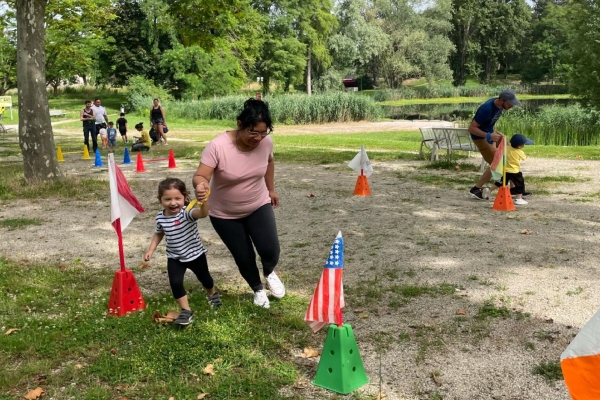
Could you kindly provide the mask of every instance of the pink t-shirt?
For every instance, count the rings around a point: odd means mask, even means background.
[[[214,173],[210,183],[211,191],[209,205],[209,215],[219,218],[228,219],[236,219],[245,217],[255,211],[262,206],[271,202],[264,178],[266,173],[269,159],[272,157],[273,143],[271,136],[264,137],[256,148],[248,152],[242,152],[234,144],[226,131],[212,140],[203,151],[201,158],[201,163],[214,169]]]

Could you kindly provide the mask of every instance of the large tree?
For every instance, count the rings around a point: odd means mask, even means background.
[[[16,0],[17,40],[17,68],[19,111],[19,142],[23,156],[25,178],[29,181],[47,181],[62,178],[55,151],[55,147],[47,100],[45,72],[45,51],[44,47],[45,31],[45,16],[46,0]]]

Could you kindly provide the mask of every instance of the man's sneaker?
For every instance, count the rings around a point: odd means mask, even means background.
[[[514,204],[519,205],[525,205],[529,203],[526,200],[522,199],[516,199],[514,202]]]
[[[285,295],[285,286],[274,271],[268,276],[266,278],[266,288],[269,289],[272,295],[277,298],[283,298]]]
[[[471,197],[479,200],[483,200],[485,199],[483,196],[482,189],[475,187],[474,187],[470,190],[469,194]]]
[[[482,189],[482,198],[488,200],[489,200],[490,194],[491,194],[491,190],[488,188],[486,187]]]
[[[213,307],[220,307],[222,303],[221,302],[220,294],[217,292],[210,296],[207,296],[208,303]]]
[[[176,325],[185,326],[189,325],[193,320],[193,313],[191,310],[187,310],[183,309],[180,313],[176,320],[174,322]]]
[[[268,309],[269,307],[270,309],[270,304],[266,293],[264,290],[259,290],[254,293],[254,305]]]

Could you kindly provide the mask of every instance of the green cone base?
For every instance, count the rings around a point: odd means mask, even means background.
[[[366,375],[353,332],[350,324],[343,324],[341,328],[335,325],[330,325],[327,335],[315,378],[311,383],[316,386],[322,387],[340,394],[348,394],[369,382],[369,378]]]

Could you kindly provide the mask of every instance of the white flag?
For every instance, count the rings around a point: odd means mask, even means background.
[[[108,158],[108,164],[111,204],[111,223],[116,230],[118,227],[114,222],[120,219],[121,233],[138,213],[143,213],[144,209],[138,200],[132,192],[122,171],[115,163],[113,153],[109,153]]]
[[[356,172],[360,174],[361,170],[364,175],[368,177],[373,173],[373,169],[366,152],[364,145],[361,145],[361,150],[348,165],[351,168]]]

